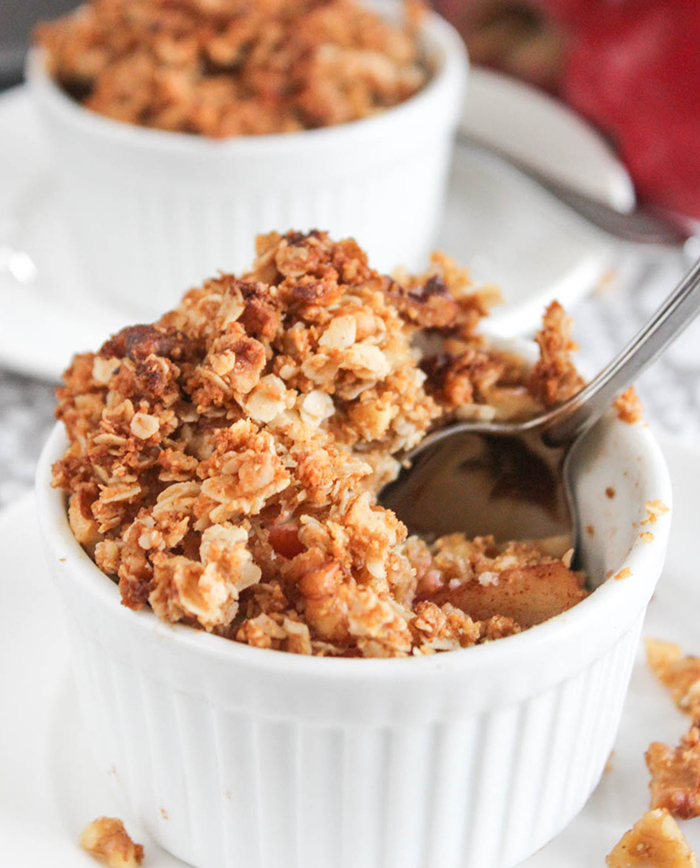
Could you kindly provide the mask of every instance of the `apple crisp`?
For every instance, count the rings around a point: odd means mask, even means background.
[[[423,10],[418,0],[407,1],[404,24],[393,24],[351,0],[258,0],[102,0],[89,0],[77,12],[36,29],[36,41],[45,50],[49,73],[66,92],[89,109],[114,119],[142,126],[214,137],[279,133],[331,126],[364,118],[405,101],[425,85],[430,74],[417,37]]]
[[[80,843],[85,850],[111,868],[137,868],[142,864],[144,856],[144,849],[142,845],[134,843],[126,830],[122,821],[116,818],[100,817],[87,825],[80,835]]]
[[[393,512],[377,505],[377,492],[397,475],[402,457],[431,430],[458,418],[523,419],[543,408],[542,393],[563,401],[581,382],[570,370],[568,321],[558,307],[550,308],[540,337],[541,359],[531,370],[522,360],[488,345],[476,328],[495,299],[494,290],[475,288],[466,272],[438,253],[426,275],[389,277],[375,272],[354,240],[334,242],[323,232],[259,236],[254,269],[240,278],[225,273],[188,292],[178,307],[153,324],[126,327],[95,352],[76,356],[58,393],[57,417],[65,423],[70,448],[54,466],[54,484],[68,493],[68,518],[75,537],[103,571],[118,581],[124,605],[138,610],[149,605],[158,616],[255,646],[314,655],[396,657],[462,648],[517,633],[574,605],[586,595],[582,576],[569,569],[571,553],[540,542],[504,542],[455,534],[430,542],[411,536]]]

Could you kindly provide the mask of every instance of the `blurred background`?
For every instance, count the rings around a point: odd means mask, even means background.
[[[0,87],[7,87],[22,80],[22,69],[25,47],[34,24],[44,18],[57,16],[76,5],[75,0],[0,0]]]
[[[434,6],[460,29],[468,45],[473,62],[499,69],[542,87],[564,100],[607,135],[633,177],[640,198],[674,213],[700,220],[700,0],[432,0]],[[36,20],[54,17],[77,5],[75,0],[0,0],[0,88],[20,81],[25,46]]]
[[[435,5],[468,35],[471,51],[476,60],[496,64],[535,81],[551,86],[555,83],[561,54],[561,40],[556,31],[547,26],[543,16],[524,2],[504,2],[500,0],[436,0]],[[76,6],[76,0],[0,0],[0,78],[5,85],[20,81],[25,47],[34,24],[40,20],[57,16]]]

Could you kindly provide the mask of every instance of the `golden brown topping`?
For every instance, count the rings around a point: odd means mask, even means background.
[[[697,868],[697,861],[678,825],[666,810],[658,809],[646,813],[622,838],[606,858],[607,868]]]
[[[144,855],[143,846],[134,843],[126,831],[123,822],[117,818],[100,817],[88,824],[80,835],[80,843],[85,850],[111,868],[134,868],[141,865]]]
[[[436,255],[426,275],[386,277],[371,269],[364,253],[353,240],[333,242],[324,232],[261,236],[253,270],[241,278],[224,274],[187,293],[179,306],[155,323],[121,330],[96,354],[79,355],[65,374],[57,411],[67,430],[70,447],[54,468],[54,483],[69,494],[69,521],[75,535],[98,565],[119,583],[123,604],[259,647],[309,654],[356,656],[406,656],[459,648],[513,634],[567,608],[586,595],[566,562],[542,545],[514,543],[498,547],[491,538],[468,541],[460,533],[427,544],[407,533],[394,513],[377,505],[378,489],[396,476],[403,455],[431,429],[467,412],[501,418],[527,417],[542,407],[529,387],[528,367],[511,355],[490,349],[473,328],[487,309],[487,299],[447,257]]]
[[[407,24],[395,25],[350,0],[257,0],[252,4],[234,0],[89,0],[77,13],[37,28],[36,41],[46,49],[49,71],[68,93],[92,110],[132,124],[216,137],[287,132],[354,121],[405,101],[425,85],[429,74],[419,46],[415,9],[409,7]]]

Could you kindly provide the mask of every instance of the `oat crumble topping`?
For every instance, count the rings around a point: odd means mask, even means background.
[[[430,544],[411,535],[392,512],[376,504],[378,489],[396,476],[402,456],[431,429],[466,413],[501,419],[524,418],[541,408],[540,394],[562,400],[581,385],[568,364],[569,340],[557,334],[564,322],[556,306],[550,308],[539,338],[543,356],[531,371],[521,360],[489,347],[476,330],[494,295],[472,285],[468,273],[437,253],[427,274],[392,278],[371,270],[364,253],[353,240],[334,242],[323,232],[259,236],[253,270],[240,278],[224,274],[187,293],[179,306],[154,324],[126,327],[95,352],[76,356],[60,387],[57,417],[65,423],[70,447],[54,467],[54,484],[69,494],[68,516],[73,533],[100,568],[118,582],[124,604],[135,609],[150,606],[157,615],[251,645],[304,654],[377,657],[419,655],[465,647],[516,633],[571,607],[585,595],[582,576],[569,570],[569,544],[509,542],[451,534]]]
[[[85,850],[111,868],[136,868],[142,864],[144,856],[144,849],[142,845],[134,843],[126,831],[123,822],[118,818],[100,817],[87,825],[80,835],[80,843]]]
[[[407,0],[403,25],[393,24],[351,0],[163,0],[89,0],[75,13],[37,28],[36,40],[46,51],[49,72],[62,88],[86,107],[114,119],[143,126],[215,137],[278,133],[331,126],[367,117],[400,103],[417,93],[428,81],[428,67],[420,49],[419,30],[424,9],[418,0]]]

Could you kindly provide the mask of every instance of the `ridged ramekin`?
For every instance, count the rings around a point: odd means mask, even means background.
[[[50,487],[51,466],[67,446],[62,428],[57,426],[44,449],[36,479],[39,516],[53,577],[65,602],[74,648],[76,677],[99,764],[121,780],[131,810],[165,849],[198,868],[507,868],[526,858],[557,834],[579,812],[599,780],[616,733],[645,610],[661,570],[667,544],[670,515],[647,525],[646,502],[659,499],[670,507],[670,484],[663,457],[646,425],[627,425],[610,415],[589,433],[577,454],[575,492],[579,504],[588,570],[605,581],[592,595],[571,610],[521,634],[478,647],[423,658],[384,660],[313,658],[254,648],[161,621],[148,611],[136,613],[120,605],[119,590],[84,553],[69,531],[64,495]]]
[[[376,116],[330,128],[277,135],[253,136],[222,140],[145,128],[112,120],[88,110],[69,98],[47,75],[40,50],[31,51],[27,66],[28,84],[53,145],[55,173],[67,221],[87,279],[95,291],[137,311],[161,312],[173,305],[185,288],[220,270],[239,272],[251,266],[255,234],[273,231],[324,229],[337,238],[354,236],[368,253],[373,266],[385,271],[401,263],[414,270],[424,267],[434,244],[443,207],[454,136],[461,108],[468,66],[465,48],[459,34],[435,13],[428,14],[424,29],[424,43],[436,71],[427,86],[409,100]]]

